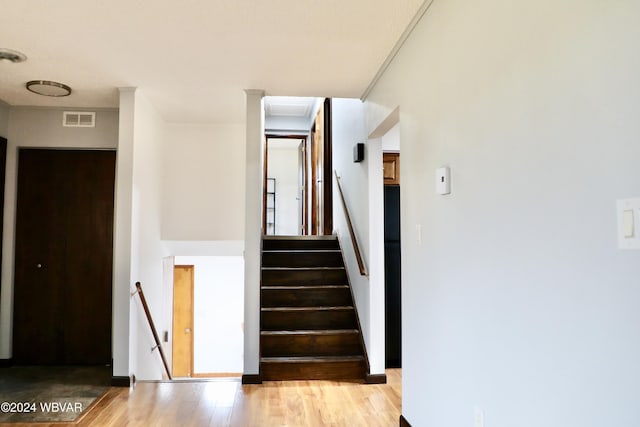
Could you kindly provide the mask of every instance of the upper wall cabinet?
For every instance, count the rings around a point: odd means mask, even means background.
[[[384,185],[400,185],[400,153],[383,153],[383,169]]]

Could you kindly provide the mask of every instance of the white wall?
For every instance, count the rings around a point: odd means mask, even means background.
[[[5,189],[3,249],[2,260],[2,288],[0,298],[0,359],[11,358],[12,328],[13,280],[14,266],[14,239],[17,179],[17,155],[19,147],[50,147],[112,149],[116,147],[118,139],[118,112],[113,110],[96,110],[96,128],[62,128],[62,109],[10,107],[8,114],[7,136],[8,140]],[[4,120],[0,116],[0,123]]]
[[[124,196],[122,219],[125,223],[129,215],[129,234],[120,239],[124,245],[117,253],[120,257],[120,263],[116,263],[116,270],[124,273],[121,278],[122,296],[114,311],[114,325],[129,315],[120,313],[125,296],[136,281],[141,281],[159,334],[172,331],[172,269],[168,265],[174,255],[241,255],[244,247],[244,206],[245,154],[244,126],[235,124],[166,124],[138,89],[122,95],[123,122],[131,121],[131,128],[121,140],[119,151],[119,163],[125,164],[128,151],[130,159],[129,178],[124,166],[121,192],[131,192],[129,207]],[[121,354],[131,359],[129,368],[124,375],[134,372],[139,379],[159,379],[163,372],[157,352],[149,350],[155,345],[138,298],[132,299],[131,324],[124,333],[122,327],[114,328],[115,341],[126,339],[131,348]],[[170,340],[162,345],[170,363],[172,344]],[[120,343],[117,347],[125,349],[125,343]]]
[[[390,129],[381,137],[382,151],[385,152],[400,152],[400,125],[396,124]]]
[[[245,130],[243,124],[168,124],[166,128],[163,186],[164,190],[162,228],[162,240],[192,240],[196,241],[231,240],[244,240],[245,167]]]
[[[245,155],[244,126],[235,124],[166,124],[140,92],[136,91],[132,101],[134,130],[132,171],[133,204],[128,211],[132,218],[131,229],[134,233],[129,237],[131,270],[127,280],[132,284],[141,280],[159,334],[172,331],[172,288],[166,284],[172,283],[172,272],[165,259],[163,272],[163,258],[178,255],[241,255],[244,245],[244,205]],[[149,352],[154,343],[137,297],[133,300],[130,333],[131,372],[141,379],[158,379],[163,372],[157,352]],[[172,342],[164,343],[166,353],[170,359]],[[122,335],[117,335],[115,340],[121,340]]]
[[[578,0],[506,3],[502,1],[436,0],[367,99],[369,131],[399,104],[402,144],[403,414],[413,426],[472,426],[475,406],[483,410],[487,427],[638,426],[640,399],[636,389],[640,379],[638,327],[640,323],[640,252],[617,250],[615,199],[640,195],[639,142],[640,85],[634,84],[640,74],[638,55],[640,3],[633,1],[606,2]],[[452,168],[452,194],[445,196],[434,195],[434,170],[444,164]],[[422,244],[417,243],[416,225],[423,227]]]
[[[229,373],[242,373],[243,367],[244,290],[244,264],[241,256],[195,257],[175,256],[175,265],[194,265],[194,370],[194,374]]]
[[[163,314],[163,278],[162,274],[163,256],[161,241],[162,189],[163,178],[162,159],[163,138],[166,134],[166,124],[141,91],[135,92],[133,148],[132,201],[131,219],[132,225],[131,248],[131,268],[130,285],[140,280],[153,318],[156,325],[166,323]],[[151,331],[138,297],[133,299],[130,330],[130,357],[131,371],[140,379],[160,379],[162,374],[162,365],[157,351],[150,352],[155,345]]]
[[[365,160],[359,163],[353,163],[353,148],[356,143],[367,141],[364,106],[360,100],[333,98],[332,103],[332,136],[333,164],[334,170],[338,173],[359,245],[363,255],[369,276],[361,276],[358,267],[335,177],[333,199],[334,227],[342,245],[370,363],[370,374],[384,374],[384,277],[383,244],[382,165],[380,139],[367,142],[365,146]]]
[[[158,326],[158,332],[170,372],[173,374],[173,306],[174,284],[174,274],[175,256],[165,256],[162,261],[163,292],[162,315],[162,324]]]
[[[267,168],[267,178],[275,178],[275,235],[300,235],[299,227],[300,221],[299,202],[297,198],[299,195],[299,185],[298,181],[299,167],[299,151],[297,145],[301,141],[291,139],[287,140],[269,139],[268,145]]]

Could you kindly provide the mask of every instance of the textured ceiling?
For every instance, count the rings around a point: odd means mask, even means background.
[[[360,97],[424,0],[232,0],[122,0],[100,1],[74,0],[0,0],[0,47],[18,50],[29,56],[27,62],[16,64],[0,60],[0,99],[11,105],[92,107],[118,107],[117,87],[139,87],[167,121],[174,122],[242,122],[244,118],[244,89],[264,89],[268,95]],[[24,85],[27,80],[57,80],[71,86],[74,92],[67,98],[46,98],[26,91]]]

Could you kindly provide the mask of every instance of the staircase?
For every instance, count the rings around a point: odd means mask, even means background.
[[[367,372],[361,334],[338,240],[335,236],[264,236],[262,251],[260,365],[262,380],[337,379],[364,379]]]

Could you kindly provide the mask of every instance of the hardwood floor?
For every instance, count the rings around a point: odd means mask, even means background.
[[[40,427],[51,427],[64,425],[113,427],[128,426],[159,426],[264,427],[279,426],[302,427],[344,427],[348,426],[387,427],[398,426],[401,409],[401,369],[390,369],[386,371],[388,383],[383,385],[368,385],[351,382],[311,381],[266,382],[261,385],[242,385],[239,381],[227,380],[200,382],[147,383],[139,382],[134,389],[113,388],[76,424],[39,424]]]

